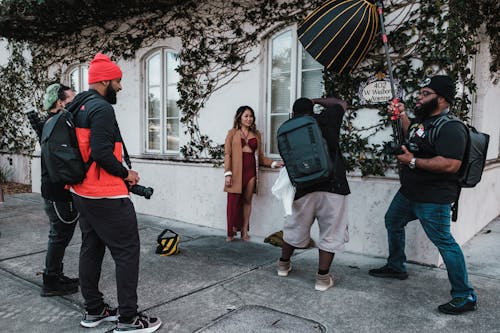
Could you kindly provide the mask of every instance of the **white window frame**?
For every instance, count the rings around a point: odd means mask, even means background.
[[[279,153],[271,153],[272,141],[276,139],[271,131],[272,127],[271,117],[275,116],[286,115],[291,118],[292,106],[294,101],[301,96],[302,86],[302,73],[309,71],[313,71],[318,69],[302,69],[302,55],[298,52],[306,52],[303,49],[297,36],[297,26],[294,25],[280,31],[269,37],[267,41],[267,49],[266,76],[267,74],[265,97],[266,95],[266,101],[265,105],[266,113],[266,138],[265,149],[267,154],[271,157],[279,157]],[[286,33],[291,33],[291,60],[290,77],[291,83],[290,92],[289,111],[286,113],[272,113],[271,110],[272,102],[271,98],[272,78],[272,64],[273,40]],[[323,84],[323,93],[324,91],[324,82]]]
[[[77,93],[88,90],[88,79],[86,83],[84,78],[88,78],[88,72],[89,66],[84,64],[78,64],[76,65],[70,66],[66,72],[67,72],[66,79],[68,83],[68,86],[71,88]],[[72,75],[75,71],[78,71],[78,78],[77,87],[73,87],[73,82],[71,77]]]
[[[181,146],[180,143],[180,131],[181,125],[180,121],[181,115],[180,109],[178,117],[167,117],[168,111],[165,104],[168,99],[168,87],[173,86],[177,86],[177,82],[169,83],[167,76],[167,70],[166,57],[168,53],[178,54],[178,51],[171,48],[162,47],[149,52],[143,59],[144,80],[143,84],[144,108],[144,151],[149,154],[166,155],[179,155]],[[149,123],[149,101],[148,97],[149,91],[149,61],[154,57],[160,55],[160,66],[161,70],[160,87],[160,129],[160,149],[154,149],[150,148],[149,133],[148,129]],[[178,137],[179,141],[179,145],[177,150],[167,149],[167,141],[166,124],[168,119],[178,119],[179,133]]]

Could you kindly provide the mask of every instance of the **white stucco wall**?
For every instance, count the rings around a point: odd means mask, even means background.
[[[26,155],[8,154],[0,154],[0,169],[7,174],[8,181],[20,183],[25,184],[30,184],[31,180],[31,157]]]
[[[489,39],[483,35],[479,47],[479,52],[475,60],[475,69],[474,73],[477,86],[477,91],[473,100],[473,109],[472,124],[479,130],[489,134],[490,138],[488,153],[488,159],[497,158],[500,153],[500,114],[499,110],[500,100],[500,84],[492,85],[492,78],[489,69],[490,58]]]

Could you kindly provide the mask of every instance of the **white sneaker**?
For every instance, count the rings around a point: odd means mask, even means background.
[[[331,274],[327,274],[323,275],[316,274],[316,277],[315,290],[321,291],[325,291],[330,288],[334,285],[334,278]]]
[[[101,314],[93,315],[85,313],[83,318],[80,323],[81,326],[88,328],[93,328],[97,326],[103,322],[110,321],[117,321],[118,319],[117,308],[111,308],[108,304],[104,304],[104,307]]]
[[[149,333],[154,332],[159,329],[162,323],[159,318],[152,317],[142,314],[138,314],[131,323],[124,323],[118,322],[117,327],[112,331],[115,333],[126,332]]]
[[[289,261],[284,261],[278,260],[278,264],[277,269],[278,276],[288,276],[288,274],[292,269],[291,262]]]

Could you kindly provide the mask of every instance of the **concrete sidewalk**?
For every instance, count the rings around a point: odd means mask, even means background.
[[[300,251],[292,258],[293,270],[288,277],[277,277],[276,262],[280,255],[280,249],[269,245],[254,237],[251,242],[236,241],[231,243],[225,242],[225,231],[206,228],[147,215],[139,215],[141,255],[139,289],[139,309],[163,319],[162,332],[393,332],[500,332],[500,218],[494,221],[464,247],[471,282],[479,296],[478,311],[459,316],[440,315],[436,307],[450,299],[446,270],[416,265],[409,265],[410,278],[404,281],[374,278],[367,275],[368,269],[384,265],[385,259],[343,253],[336,256],[331,272],[336,276],[336,286],[325,292],[314,291],[315,274],[317,267],[317,251],[313,249]],[[41,298],[39,294],[42,278],[37,273],[43,271],[49,223],[42,208],[42,200],[37,193],[6,196],[0,208],[0,332],[105,332],[113,329],[113,323],[105,323],[95,329],[84,329],[78,325],[83,311],[83,300],[80,294],[63,297]],[[181,234],[180,254],[163,258],[154,254],[157,236],[166,226]],[[113,262],[107,252],[102,272],[101,289],[111,306],[117,304]],[[80,235],[78,229],[65,255],[65,272],[69,276],[77,276]],[[383,221],[373,221],[383,227]]]

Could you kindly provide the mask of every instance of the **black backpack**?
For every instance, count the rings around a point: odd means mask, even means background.
[[[473,127],[463,122],[463,121],[452,115],[446,115],[438,118],[430,124],[432,127],[429,133],[429,140],[432,145],[435,142],[440,130],[446,123],[453,122],[459,122],[466,127],[468,135],[466,148],[461,167],[459,171],[459,186],[468,188],[475,187],[480,182],[486,161],[489,139],[489,135],[478,131]]]
[[[85,177],[91,161],[85,163],[81,156],[76,135],[73,114],[67,110],[63,110],[58,113],[46,121],[43,127],[41,139],[41,157],[43,160],[51,182],[71,185],[82,182]],[[83,104],[95,96],[90,96],[80,103]]]
[[[431,123],[431,129],[429,133],[429,142],[433,145],[438,135],[440,130],[446,123],[453,122],[459,122],[465,126],[467,131],[467,142],[464,157],[459,172],[458,186],[458,191],[456,199],[452,206],[452,221],[456,221],[458,213],[458,203],[462,187],[469,188],[475,187],[480,182],[486,161],[489,139],[489,135],[478,131],[473,127],[467,124],[453,115],[446,115],[439,117]]]
[[[312,116],[300,116],[286,121],[279,127],[277,134],[278,142],[278,149],[287,169],[290,180],[297,188],[306,188],[312,185],[329,180],[333,170],[333,165],[326,140],[324,138],[317,122]]]

